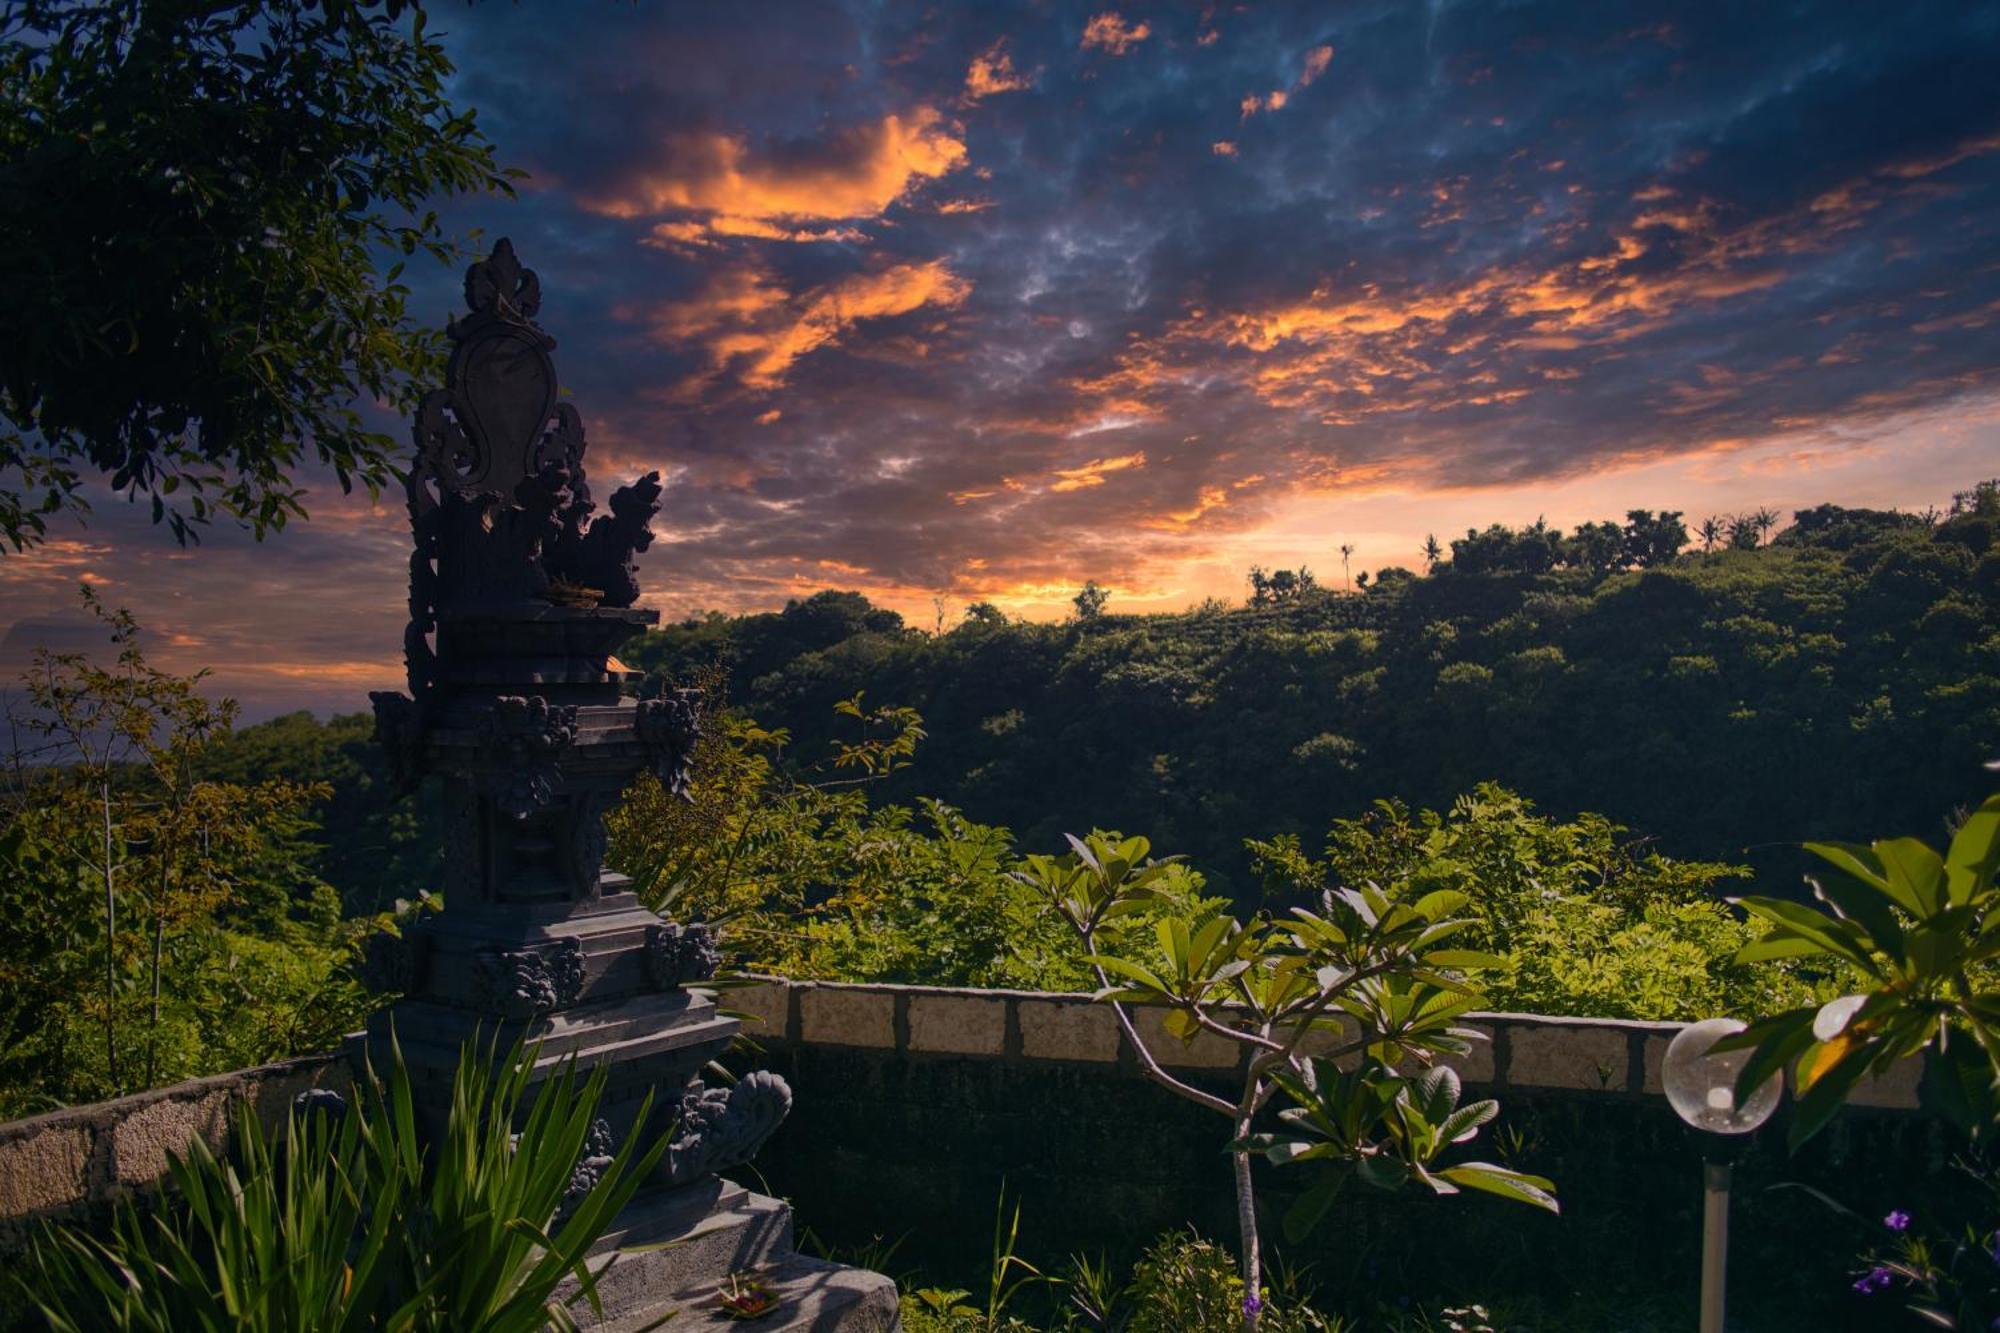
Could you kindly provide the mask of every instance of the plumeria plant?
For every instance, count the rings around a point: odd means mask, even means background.
[[[1870,844],[1808,843],[1805,848],[1825,863],[1808,879],[1821,906],[1755,896],[1738,904],[1770,925],[1766,935],[1737,954],[1740,962],[1807,957],[1834,960],[1862,982],[1852,994],[1759,1019],[1715,1048],[1752,1051],[1739,1077],[1739,1097],[1788,1067],[1797,1093],[1788,1136],[1794,1148],[1822,1129],[1864,1077],[1885,1072],[1899,1060],[1930,1052],[1921,1094],[1925,1105],[1959,1127],[1977,1145],[1990,1147],[2000,1127],[2000,852],[2000,794],[1995,794],[1962,820],[1943,854],[1915,838],[1887,839]],[[1863,1296],[1899,1290],[1915,1314],[1935,1328],[2000,1329],[2000,1235],[1990,1227],[1967,1227],[1954,1237],[1913,1225],[1912,1214],[1897,1208],[1881,1220],[1886,1239],[1872,1249],[1852,1287]],[[1968,1167],[1991,1191],[2000,1192],[1990,1168]],[[1852,1217],[1852,1211],[1822,1195],[1823,1202]]]
[[[1437,1058],[1465,1053],[1479,1035],[1459,1022],[1481,999],[1464,972],[1499,960],[1448,943],[1469,925],[1467,895],[1446,889],[1417,895],[1370,884],[1324,892],[1316,910],[1294,909],[1288,919],[1162,919],[1155,933],[1158,951],[1141,958],[1115,923],[1145,911],[1176,858],[1151,859],[1148,840],[1099,832],[1070,842],[1067,856],[1029,856],[1015,876],[1036,890],[1078,937],[1121,1031],[1148,1079],[1229,1119],[1243,1280],[1242,1327],[1255,1333],[1265,1310],[1251,1156],[1259,1152],[1275,1165],[1311,1165],[1319,1175],[1284,1219],[1288,1238],[1300,1237],[1322,1219],[1350,1180],[1388,1191],[1416,1182],[1442,1195],[1473,1188],[1557,1212],[1552,1182],[1489,1163],[1444,1160],[1498,1113],[1493,1100],[1461,1105],[1460,1078]],[[1189,1044],[1204,1033],[1246,1049],[1240,1094],[1232,1099],[1175,1077],[1141,1034],[1133,1006],[1158,1008],[1168,1037]],[[1282,1092],[1277,1132],[1257,1132],[1257,1117]]]
[[[1993,795],[1963,820],[1943,855],[1916,838],[1887,839],[1870,844],[1808,843],[1805,848],[1826,864],[1808,878],[1822,907],[1763,896],[1734,900],[1771,928],[1736,955],[1739,963],[1814,956],[1845,964],[1863,983],[1860,989],[1824,1004],[1803,1006],[1757,1020],[1715,1048],[1752,1050],[1738,1080],[1739,1097],[1789,1067],[1798,1093],[1789,1134],[1795,1148],[1822,1128],[1864,1077],[1885,1072],[1898,1061],[1933,1049],[1923,1091],[1926,1104],[1976,1139],[1990,1137],[2000,1118],[2000,894],[2000,794]]]

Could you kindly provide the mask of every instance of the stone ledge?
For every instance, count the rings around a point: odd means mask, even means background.
[[[883,988],[814,983],[797,987],[800,992],[801,1039],[804,1043],[896,1049],[895,1022],[896,998]]]
[[[249,1101],[266,1125],[278,1124],[296,1093],[315,1086],[345,1086],[349,1081],[344,1059],[329,1053],[198,1079],[105,1102],[57,1110],[0,1126],[0,1224],[35,1218],[73,1216],[130,1191],[152,1187],[166,1170],[168,1154],[182,1151],[197,1136],[218,1150],[224,1145],[236,1106]]]
[[[913,1052],[999,1057],[1004,1056],[1010,999],[1004,996],[976,994],[925,994],[912,994],[908,999],[907,1049]]]
[[[986,1061],[1058,1061],[1117,1067],[1135,1073],[1111,1009],[1081,994],[790,981],[758,976],[752,985],[722,991],[722,1004],[759,1018],[746,1032],[762,1044],[799,1043]],[[168,1157],[198,1135],[220,1147],[235,1105],[248,1099],[266,1125],[276,1127],[296,1094],[310,1087],[345,1088],[350,1079],[345,1061],[325,1054],[209,1077],[96,1105],[64,1109],[0,1126],[0,1223],[12,1232],[20,1219],[71,1214],[157,1180]],[[1447,1060],[1469,1084],[1628,1097],[1659,1097],[1663,1052],[1682,1024],[1478,1012],[1465,1023],[1491,1036],[1466,1056]],[[1139,1009],[1136,1020],[1168,1068],[1219,1073],[1241,1067],[1241,1053],[1224,1040],[1205,1033],[1187,1048],[1160,1030],[1161,1010]],[[1916,1109],[1922,1061],[1912,1060],[1856,1089],[1850,1104],[1872,1112]]]

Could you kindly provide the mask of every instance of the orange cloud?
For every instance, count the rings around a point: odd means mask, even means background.
[[[968,70],[963,95],[967,102],[973,102],[988,96],[1032,87],[1033,79],[1017,71],[1006,48],[1006,41],[1003,37],[984,52],[974,58]]]
[[[1260,111],[1273,112],[1281,109],[1286,105],[1288,98],[1284,90],[1274,90],[1265,95],[1252,94],[1245,96],[1240,104],[1241,119],[1247,119]]]
[[[585,209],[622,219],[681,210],[698,216],[693,220],[710,233],[790,239],[847,239],[843,234],[801,235],[800,223],[878,217],[915,186],[963,167],[968,159],[960,129],[933,107],[921,106],[905,114],[889,114],[878,121],[844,130],[805,153],[758,156],[741,137],[716,133],[678,135],[669,141],[662,161],[605,193],[579,199]]]
[[[1233,157],[1238,155],[1238,148],[1236,142],[1225,140],[1212,143],[1212,152],[1218,156]]]
[[[1179,531],[1190,527],[1212,510],[1224,507],[1228,504],[1227,490],[1217,486],[1202,486],[1195,505],[1186,510],[1169,512],[1143,521],[1142,526],[1157,530]]]
[[[1067,492],[1102,485],[1106,474],[1145,466],[1147,456],[1141,451],[1117,457],[1092,460],[1075,468],[1054,470],[1056,481],[1048,487],[1055,492]]]
[[[1150,25],[1144,21],[1130,25],[1115,11],[1107,11],[1090,18],[1081,39],[1081,49],[1102,49],[1114,56],[1123,56],[1134,46],[1151,36]]]
[[[859,322],[907,314],[927,306],[954,307],[969,295],[972,285],[952,272],[943,259],[854,274],[793,298],[764,269],[753,266],[719,272],[699,297],[659,308],[647,316],[657,336],[667,341],[702,341],[710,363],[708,371],[681,387],[684,397],[719,374],[733,371],[748,388],[776,388],[799,359],[838,341]]]
[[[1298,86],[1302,88],[1310,85],[1328,68],[1334,53],[1332,45],[1324,45],[1311,49],[1307,54]]]

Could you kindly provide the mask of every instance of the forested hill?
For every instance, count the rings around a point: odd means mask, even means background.
[[[870,704],[906,704],[922,712],[930,737],[884,797],[938,796],[1042,849],[1092,825],[1143,833],[1245,891],[1242,839],[1295,831],[1314,839],[1332,819],[1387,796],[1438,807],[1490,778],[1521,790],[1551,812],[1600,811],[1654,836],[1673,854],[1784,864],[1764,850],[1810,838],[1912,833],[1935,839],[1950,811],[1985,794],[1983,763],[2000,753],[2000,507],[1991,484],[1965,495],[1946,519],[1821,506],[1767,540],[1771,516],[1691,541],[1675,515],[1632,514],[1627,523],[1469,533],[1425,576],[1389,569],[1354,594],[1329,592],[1291,571],[1256,572],[1254,605],[1135,617],[1086,605],[1066,624],[1019,624],[982,605],[941,636],[918,631],[854,593],[823,592],[770,614],[695,619],[651,634],[627,656],[653,671],[684,678],[717,659],[729,665],[731,703],[794,736],[793,753],[815,757],[854,720],[834,714],[834,703],[865,689]]]

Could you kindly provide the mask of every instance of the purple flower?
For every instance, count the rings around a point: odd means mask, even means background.
[[[1867,1274],[1852,1283],[1852,1289],[1858,1293],[1866,1295],[1876,1290],[1884,1289],[1891,1285],[1893,1278],[1889,1268],[1877,1265]]]
[[[1242,1304],[1243,1311],[1246,1316],[1254,1316],[1261,1311],[1263,1304],[1258,1294],[1253,1291],[1245,1295]]]
[[[1884,1219],[1884,1225],[1891,1231],[1899,1234],[1907,1231],[1911,1224],[1911,1216],[1903,1210],[1897,1209],[1891,1211]]]

